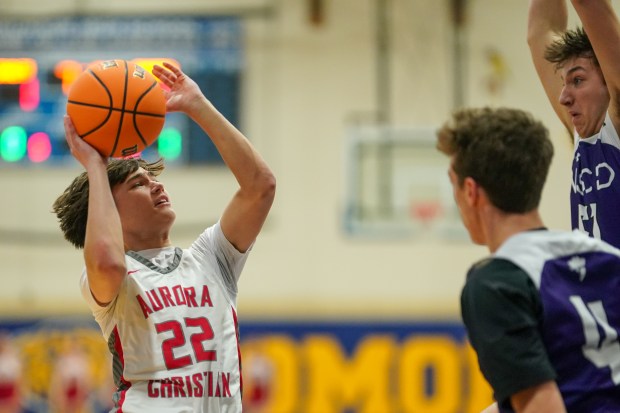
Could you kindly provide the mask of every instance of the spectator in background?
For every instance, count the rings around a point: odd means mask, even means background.
[[[21,357],[14,347],[11,337],[5,334],[0,334],[0,413],[22,413],[23,387],[23,367]]]
[[[69,336],[64,339],[64,347],[60,352],[54,363],[50,386],[49,395],[50,413],[92,413],[90,397],[95,393],[92,384],[91,367],[87,358],[83,350],[73,337]]]

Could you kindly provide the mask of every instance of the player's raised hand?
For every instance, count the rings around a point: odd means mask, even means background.
[[[63,121],[64,121],[65,137],[72,154],[76,159],[81,164],[86,168],[92,161],[106,161],[106,158],[102,155],[94,148],[85,141],[78,135],[71,119],[68,115],[65,115]]]
[[[177,67],[167,62],[163,62],[163,66],[155,65],[152,72],[161,82],[170,89],[164,91],[166,98],[166,110],[169,112],[184,112],[191,116],[194,110],[201,106],[205,97],[197,84]]]

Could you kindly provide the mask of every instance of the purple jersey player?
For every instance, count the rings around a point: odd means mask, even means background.
[[[617,132],[620,126],[620,25],[609,0],[572,0],[573,5],[583,25],[583,29],[567,30],[568,13],[565,0],[531,0],[528,24],[528,41],[535,68],[554,110],[562,122],[575,138],[572,185],[570,198],[572,227],[620,248],[620,221],[616,217],[620,204],[620,175],[616,178],[616,171],[620,171],[620,140]]]
[[[546,128],[520,109],[484,109],[460,110],[438,133],[438,148],[450,157],[449,175],[462,220],[474,242],[488,247],[492,256],[471,266],[461,297],[461,311],[470,341],[477,354],[481,371],[493,388],[496,402],[484,412],[502,412],[589,413],[620,412],[620,344],[617,337],[620,321],[620,250],[601,240],[590,237],[580,231],[566,232],[546,230],[537,209],[553,153],[553,148]]]
[[[575,155],[573,161],[573,179],[571,191],[571,211],[572,227],[587,233],[591,236],[602,239],[620,248],[620,220],[617,215],[620,208],[620,173],[616,181],[616,171],[620,171],[620,139],[608,115],[599,133],[589,138],[584,139],[575,134]]]

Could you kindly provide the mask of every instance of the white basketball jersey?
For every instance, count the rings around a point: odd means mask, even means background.
[[[127,274],[117,298],[106,307],[99,306],[91,295],[86,274],[82,274],[82,292],[103,332],[113,356],[113,372],[117,388],[114,412],[192,413],[199,412],[241,412],[241,397],[242,385],[236,309],[237,281],[247,258],[247,253],[239,253],[225,237],[218,223],[203,232],[190,248],[185,250],[175,247],[126,253]]]

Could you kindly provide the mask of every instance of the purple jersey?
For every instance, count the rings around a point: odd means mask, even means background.
[[[576,137],[572,171],[572,178],[570,202],[571,206],[571,223],[573,229],[578,229],[593,237],[602,239],[616,247],[620,248],[620,175],[616,178],[616,171],[620,172],[620,140],[608,114],[601,130],[598,134],[585,139]]]
[[[620,326],[620,252],[606,244],[587,237],[577,232],[532,231],[518,234],[507,240],[493,257],[510,261],[527,273],[539,291],[543,309],[542,323],[540,330],[547,354],[557,375],[556,381],[561,392],[568,412],[620,412],[620,344],[618,338]]]

